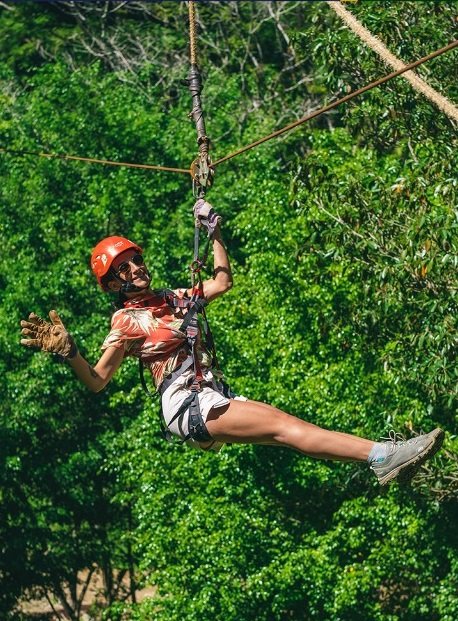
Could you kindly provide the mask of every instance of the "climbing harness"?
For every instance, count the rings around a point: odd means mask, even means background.
[[[213,440],[207,430],[201,414],[199,400],[199,393],[202,389],[204,378],[197,350],[197,341],[199,334],[199,327],[197,313],[201,313],[208,328],[208,323],[203,309],[208,302],[202,297],[197,297],[191,304],[180,328],[186,335],[189,350],[189,354],[185,361],[169,377],[165,378],[159,389],[161,396],[173,382],[187,370],[192,369],[189,386],[190,394],[184,401],[177,412],[169,423],[168,427],[177,419],[181,428],[184,415],[188,412],[188,435],[184,437],[183,442],[192,439],[198,442],[205,442]],[[211,345],[214,351],[213,338]],[[167,429],[164,435],[167,437]]]
[[[198,314],[202,315],[202,327],[205,340],[205,349],[211,357],[211,368],[219,367],[218,366],[213,336],[206,316],[205,309],[207,302],[199,290],[190,298],[179,298],[172,290],[163,290],[163,300],[165,304],[173,308],[188,309],[179,330],[186,335],[187,356],[184,360],[172,373],[165,377],[155,393],[149,391],[144,375],[144,363],[139,359],[140,378],[142,386],[147,395],[152,398],[162,397],[165,392],[175,381],[179,377],[188,370],[192,370],[189,380],[188,388],[190,393],[166,426],[162,412],[160,412],[161,435],[170,442],[173,437],[168,427],[177,420],[182,429],[183,419],[188,410],[188,434],[184,436],[182,443],[190,439],[200,442],[207,442],[212,440],[207,430],[201,414],[198,396],[205,382],[197,349],[197,345],[200,331],[198,319]],[[136,307],[147,307],[150,301],[146,298],[143,302],[135,303]]]

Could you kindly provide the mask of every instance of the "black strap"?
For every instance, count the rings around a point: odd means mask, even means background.
[[[190,405],[190,404],[194,395],[190,394],[185,400],[182,404],[177,412],[171,420],[167,426],[163,417],[162,406],[161,409],[160,414],[161,434],[163,438],[170,442],[174,442],[174,437],[169,429],[170,425],[177,419],[179,419],[179,428],[183,427],[182,426],[182,420],[186,411]],[[182,444],[186,442],[191,437],[189,433],[178,443]]]
[[[189,408],[188,427],[188,434],[183,438],[182,443],[183,443],[190,439],[199,442],[208,442],[213,440],[208,431],[202,417],[198,395],[198,391],[191,391],[191,393],[183,402],[179,409],[166,426],[162,425],[163,434],[166,439],[170,439],[170,435],[169,427],[178,419],[180,431],[182,427],[182,423],[185,413]]]
[[[140,357],[139,359],[139,373],[142,387],[145,393],[151,398],[156,398],[160,395],[157,389],[155,392],[151,392],[148,387],[144,376],[144,365]]]
[[[180,332],[186,332],[186,330],[197,313],[204,313],[204,308],[209,302],[204,298],[200,297],[194,301],[186,314],[180,327]]]
[[[191,405],[197,395],[196,393],[191,393],[183,402],[182,404],[176,413],[172,418],[167,426],[168,427],[176,420],[183,417],[186,411]]]
[[[190,437],[197,442],[203,442],[210,441],[213,439],[210,435],[203,420],[200,408],[200,405],[197,391],[192,391],[193,400],[190,403],[189,407],[188,428]]]
[[[190,354],[173,372],[164,378],[158,389],[159,394],[162,396],[169,386],[180,376],[192,366],[193,362],[193,358]]]
[[[173,290],[169,289],[164,289],[164,298],[167,304],[175,308],[188,308],[192,303],[192,299],[183,297],[181,299]]]

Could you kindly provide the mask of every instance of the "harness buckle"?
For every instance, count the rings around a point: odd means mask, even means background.
[[[194,378],[192,382],[189,387],[189,390],[192,392],[200,392],[202,389],[202,385],[201,387],[202,382],[203,381],[195,378]]]
[[[186,329],[186,336],[188,337],[188,341],[191,347],[194,345],[199,330],[198,327],[195,327],[191,325],[189,325]]]

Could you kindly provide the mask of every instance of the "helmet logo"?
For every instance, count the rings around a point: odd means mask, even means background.
[[[102,254],[100,257],[101,260],[104,266],[106,266],[107,262],[107,258],[106,254]]]
[[[124,243],[123,241],[119,241],[115,243],[114,246],[115,247],[121,246],[125,244]]]

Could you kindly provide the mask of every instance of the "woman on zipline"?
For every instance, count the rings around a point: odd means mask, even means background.
[[[367,462],[382,486],[397,477],[401,482],[410,479],[424,462],[438,451],[445,436],[441,428],[402,442],[395,433],[387,442],[376,442],[348,434],[326,430],[266,404],[233,395],[220,381],[212,365],[211,354],[202,342],[202,336],[195,320],[196,309],[201,310],[196,300],[210,302],[232,288],[232,276],[228,256],[220,233],[220,219],[209,203],[201,199],[194,206],[195,216],[213,240],[214,269],[213,278],[201,282],[200,289],[159,290],[150,288],[151,278],[138,245],[122,237],[110,237],[103,240],[93,249],[90,266],[103,290],[118,293],[120,308],[112,316],[112,327],[102,346],[103,353],[96,365],[92,367],[79,352],[73,339],[66,330],[56,311],[50,311],[51,324],[31,313],[27,321],[21,321],[23,345],[58,354],[66,359],[80,380],[92,391],[99,392],[108,384],[126,356],[136,356],[149,369],[162,400],[162,415],[167,430],[192,445],[207,450],[217,450],[225,443],[243,443],[268,444],[292,448],[312,457],[325,459]],[[183,322],[189,325],[183,331]]]

